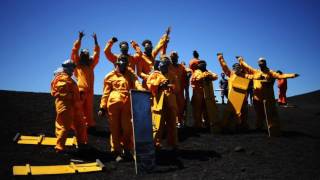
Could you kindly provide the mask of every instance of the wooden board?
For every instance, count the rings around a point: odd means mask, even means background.
[[[228,80],[232,80],[232,86],[229,92],[228,97],[228,103],[232,103],[231,104],[235,111],[235,113],[239,115],[241,112],[242,107],[244,103],[247,93],[248,88],[250,81],[249,79],[243,78],[235,75],[234,79],[233,77]]]
[[[57,138],[55,137],[46,137],[45,135],[33,136],[28,136],[22,135],[19,133],[18,132],[13,140],[19,144],[23,144],[38,145],[42,145],[55,146],[57,141]],[[65,145],[68,146],[77,146],[77,140],[75,136],[71,138],[67,138]]]
[[[102,171],[104,167],[104,164],[98,159],[97,158],[96,162],[88,163],[76,164],[72,162],[68,165],[60,165],[40,166],[32,166],[29,164],[24,165],[26,166],[13,166],[13,175],[46,175],[63,174],[82,173],[89,172]]]
[[[152,128],[151,105],[151,96],[150,92],[146,91],[131,90],[131,103],[133,124],[134,140],[134,150],[135,168],[136,174],[144,174],[150,172],[155,166],[155,151],[153,139]]]

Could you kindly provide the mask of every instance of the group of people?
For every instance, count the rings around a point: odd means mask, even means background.
[[[153,124],[160,124],[153,127],[154,146],[158,149],[162,148],[162,141],[163,133],[166,132],[167,146],[174,151],[177,147],[177,127],[183,127],[187,118],[186,115],[187,103],[189,99],[189,85],[193,90],[191,101],[194,128],[210,128],[214,126],[215,132],[220,132],[227,128],[230,115],[224,115],[222,120],[215,118],[214,122],[209,121],[212,106],[205,105],[208,94],[205,94],[206,83],[217,80],[218,76],[207,69],[206,61],[200,60],[198,52],[194,51],[188,67],[183,63],[179,63],[179,54],[173,50],[168,56],[166,52],[169,41],[169,30],[162,36],[156,46],[149,40],[145,40],[141,43],[144,48],[143,52],[137,42],[131,40],[130,44],[135,51],[134,55],[129,55],[129,43],[125,41],[119,42],[120,54],[113,54],[112,49],[113,45],[119,40],[114,36],[107,42],[104,52],[107,59],[114,65],[114,69],[105,76],[103,91],[98,112],[99,117],[107,117],[109,123],[111,152],[114,153],[116,161],[132,158],[133,146],[133,136],[130,95],[130,89],[151,91],[152,103],[150,109],[152,113],[159,101],[163,103],[160,111],[161,119],[152,119]],[[62,67],[55,71],[54,78],[51,83],[51,94],[55,97],[56,113],[56,130],[57,142],[55,149],[58,153],[64,151],[68,130],[73,129],[76,135],[79,149],[88,143],[88,132],[94,131],[96,124],[93,113],[94,68],[98,64],[100,51],[96,34],[92,35],[95,45],[92,57],[87,49],[81,49],[81,42],[84,36],[84,32],[79,32],[79,37],[75,42],[72,49],[71,58],[62,63]],[[218,53],[218,60],[225,75],[229,77],[229,94],[234,79],[239,76],[253,80],[254,98],[254,106],[257,113],[257,128],[262,128],[264,116],[262,100],[267,100],[270,116],[268,125],[273,131],[272,135],[276,135],[279,130],[279,123],[276,117],[276,110],[274,106],[274,100],[273,85],[274,79],[296,78],[298,74],[281,74],[268,69],[265,58],[258,61],[260,69],[255,69],[246,64],[242,57],[237,57],[238,62],[229,69],[223,57],[222,53]],[[229,109],[225,114],[234,114],[235,120],[242,128],[246,123],[243,117],[246,115],[245,111],[238,113]],[[208,91],[210,97],[214,96],[212,91]],[[72,75],[76,76],[76,81],[72,79]],[[160,60],[155,59],[160,53]]]

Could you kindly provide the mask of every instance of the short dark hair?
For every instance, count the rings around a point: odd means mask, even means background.
[[[152,42],[149,40],[147,39],[142,42],[142,45],[144,48],[147,43],[148,43],[152,45]]]
[[[125,45],[129,46],[128,42],[124,41],[120,42],[119,45],[120,49],[122,44],[127,44]]]

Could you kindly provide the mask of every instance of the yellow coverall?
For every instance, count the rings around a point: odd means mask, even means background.
[[[176,96],[176,100],[178,108],[178,122],[176,123],[183,123],[183,117],[185,108],[186,100],[184,94],[185,87],[187,86],[187,81],[186,83],[187,77],[187,72],[184,66],[180,64],[177,64],[177,66],[170,64],[168,68],[169,74],[171,79],[177,79],[172,82],[175,82],[175,90],[174,92]]]
[[[115,64],[119,56],[120,55],[115,54],[111,52],[111,49],[114,43],[112,40],[109,40],[106,45],[104,51],[106,57],[111,63]],[[140,57],[140,54],[138,53],[133,56],[132,55],[128,55],[128,63],[129,63],[128,67],[130,67],[132,71],[136,72],[136,66]]]
[[[222,127],[226,127],[230,123],[229,118],[230,116],[235,115],[237,125],[239,125],[243,127],[247,127],[248,126],[246,121],[247,113],[246,106],[247,108],[247,103],[246,98],[247,100],[247,94],[246,97],[244,99],[243,106],[242,106],[240,114],[237,114],[234,109],[234,108],[231,103],[228,103],[227,106],[226,110],[224,112],[222,122]],[[218,56],[218,60],[220,64],[225,75],[229,77],[228,82],[228,86],[229,88],[228,93],[229,95],[231,91],[233,86],[233,82],[238,75],[236,75],[234,71],[230,70],[223,57],[224,56]],[[253,75],[245,73],[243,73],[239,76],[241,77],[249,79],[253,79],[254,78]]]
[[[266,108],[268,120],[268,124],[271,136],[276,136],[280,135],[280,123],[276,106],[276,103],[274,95],[274,91],[273,87],[275,79],[295,78],[295,74],[279,74],[274,71],[270,70],[264,72],[260,70],[253,68],[247,64],[244,60],[240,58],[239,61],[240,65],[249,73],[257,77],[264,77],[263,80],[254,80],[253,83],[254,94],[253,99],[254,106],[257,116],[256,127],[260,129],[263,127],[263,123],[265,120],[265,114],[264,109],[263,100],[266,100]]]
[[[194,123],[194,127],[198,128],[202,128],[202,119],[204,119],[206,124],[208,124],[209,123],[207,117],[207,111],[211,111],[208,109],[206,109],[205,101],[204,96],[203,83],[206,79],[209,80],[213,81],[218,79],[218,77],[216,74],[209,71],[203,72],[201,70],[197,69],[193,72],[191,79],[191,86],[193,89],[193,93],[191,103],[192,103],[193,113]]]
[[[81,101],[87,127],[92,127],[96,125],[96,123],[93,116],[93,107],[94,87],[94,69],[96,65],[97,65],[99,61],[100,47],[97,45],[95,46],[91,64],[89,66],[80,64],[79,63],[80,58],[79,57],[79,51],[81,44],[80,40],[76,40],[73,47],[72,52],[71,58],[73,61],[77,66],[76,66],[74,74],[77,79],[78,86],[79,88]]]
[[[103,95],[101,99],[100,108],[103,108],[108,114],[109,126],[111,133],[110,143],[112,152],[114,151],[121,154],[121,145],[123,144],[125,150],[133,151],[133,133],[131,117],[131,107],[129,91],[131,89],[136,89],[143,90],[142,86],[138,80],[138,77],[130,70],[128,70],[123,74],[114,70],[105,76],[104,81],[104,90]]]
[[[168,38],[166,34],[162,36],[155,48],[152,50],[151,57],[150,57],[144,53],[142,53],[140,57],[138,55],[141,51],[139,45],[135,43],[136,44],[132,46],[135,50],[137,55],[134,55],[139,57],[139,58],[137,61],[137,74],[140,78],[144,79],[143,80],[142,84],[145,89],[147,89],[146,81],[151,71],[153,70],[156,56],[158,55],[161,49],[162,49]]]
[[[153,127],[155,147],[160,147],[161,145],[161,141],[164,129],[165,128],[166,128],[167,134],[167,144],[172,147],[176,147],[177,143],[177,132],[176,125],[178,108],[177,107],[175,94],[173,92],[174,86],[165,88],[159,88],[160,84],[166,81],[170,81],[168,82],[171,83],[169,78],[168,78],[159,71],[154,71],[154,72],[150,74],[147,80],[147,84],[148,88],[151,92],[153,97],[159,99],[160,95],[164,92],[163,108],[162,106],[161,116],[161,120],[160,124],[159,129],[156,129],[154,125]],[[153,124],[159,124],[159,122],[153,122]]]
[[[57,152],[65,150],[65,143],[67,138],[67,134],[70,129],[74,129],[77,138],[78,144],[87,144],[87,133],[82,111],[78,87],[75,81],[67,74],[63,72],[59,72],[54,78],[51,83],[51,94],[55,99],[55,104],[57,116],[56,115],[55,129],[55,133],[57,138],[57,142],[55,148]]]

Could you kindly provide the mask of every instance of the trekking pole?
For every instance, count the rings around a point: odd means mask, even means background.
[[[268,119],[266,105],[266,101],[264,98],[263,103],[264,107],[265,119],[267,127],[269,138],[270,136],[270,132],[269,128]]]

